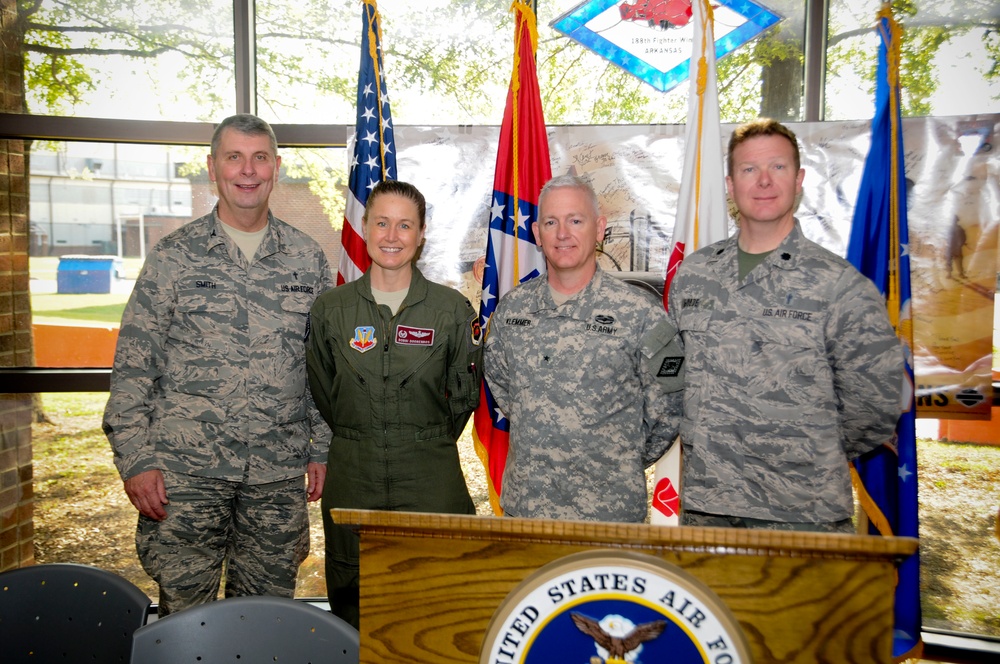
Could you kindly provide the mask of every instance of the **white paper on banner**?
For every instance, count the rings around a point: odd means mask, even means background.
[[[675,223],[665,279],[667,290],[685,257],[702,248],[728,237],[728,217],[724,179],[714,44],[712,11],[707,0],[696,0],[692,5],[693,42],[690,63],[693,94],[689,98],[684,168]],[[651,522],[655,525],[679,525],[679,502],[678,495],[681,477],[681,460],[680,445],[676,444],[655,465],[654,489],[651,498]],[[666,306],[669,299],[665,296],[663,300]]]
[[[955,417],[954,413],[973,410],[972,396],[990,403],[990,347],[1000,211],[1000,160],[994,147],[1000,128],[1000,113],[954,118],[904,118],[903,127],[910,198],[910,253],[914,268],[913,289],[918,408],[941,408],[940,416],[922,410],[920,416]],[[609,229],[597,259],[605,271],[661,296],[678,207],[686,142],[684,125],[553,126],[548,129],[553,175],[573,172],[591,178]],[[494,164],[481,157],[496,152],[499,127],[397,127],[395,137],[400,178],[416,185],[427,196],[428,212],[426,240],[418,264],[427,278],[460,289],[478,308],[479,290],[477,264],[485,255]],[[805,175],[802,200],[796,214],[806,236],[840,256],[844,256],[861,174],[870,139],[870,121],[786,124],[798,136]],[[956,217],[968,234],[962,265],[966,278],[957,271],[948,279],[948,239]],[[962,325],[942,330],[942,307],[962,318]],[[727,142],[734,125],[722,125],[722,146]],[[323,247],[335,256],[337,248]]]

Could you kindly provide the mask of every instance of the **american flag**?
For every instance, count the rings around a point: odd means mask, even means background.
[[[893,17],[891,8],[885,5],[878,15],[879,53],[876,75],[876,96],[870,149],[865,164],[854,214],[846,258],[862,273],[870,278],[886,297],[889,318],[906,350],[906,372],[901,378],[906,386],[904,409],[897,423],[895,439],[854,461],[856,472],[854,479],[859,501],[868,519],[867,535],[918,537],[917,468],[912,353],[913,346],[907,208],[900,103],[899,61],[902,29]],[[899,565],[895,595],[893,653],[896,662],[919,657],[922,650],[919,578],[919,554],[913,554]]]
[[[670,283],[685,256],[728,236],[728,222],[723,170],[712,8],[708,0],[693,0],[692,7],[693,48],[690,63],[690,93],[686,133],[684,167],[663,295],[663,304],[667,307]],[[675,444],[656,464],[652,499],[651,522],[655,525],[677,525],[679,508],[678,490],[681,470],[680,444]]]
[[[351,157],[349,168],[349,188],[342,233],[342,248],[337,279],[338,285],[355,280],[362,276],[370,264],[362,229],[362,218],[370,190],[380,181],[395,179],[397,175],[390,108],[382,60],[380,19],[375,0],[363,0],[361,52],[356,109],[357,113],[356,129],[347,149]]]
[[[480,322],[484,331],[499,299],[516,285],[543,273],[545,269],[544,256],[535,244],[531,225],[537,220],[538,196],[542,187],[552,176],[546,131],[536,73],[535,54],[537,43],[536,20],[532,9],[522,0],[516,0],[510,9],[515,12],[515,35],[514,66],[501,128],[495,174],[480,312]],[[479,407],[474,414],[474,437],[476,450],[486,469],[492,507],[497,514],[502,513],[499,503],[509,441],[509,422],[493,400],[488,385],[484,380]]]

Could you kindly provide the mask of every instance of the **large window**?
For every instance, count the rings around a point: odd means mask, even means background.
[[[209,213],[218,199],[206,171],[207,148],[175,145],[38,141],[31,154],[30,205],[29,209],[30,279],[36,367],[109,367],[112,360],[118,322],[146,253],[162,237],[193,219]],[[308,233],[321,244],[334,265],[339,254],[339,230],[344,198],[336,184],[344,179],[344,150],[339,148],[282,149],[283,167],[270,201],[274,214]]]
[[[903,116],[935,115],[940,116],[996,112],[1000,97],[1000,73],[996,67],[1000,45],[997,28],[1000,18],[1000,5],[990,0],[900,3],[898,17],[905,30],[901,67]],[[871,118],[874,86],[874,64],[870,56],[878,44],[877,37],[871,30],[874,3],[863,0],[831,0],[828,27],[827,76],[825,120]]]
[[[42,115],[165,121],[214,121],[244,103],[273,124],[349,124],[353,123],[362,11],[354,0],[307,0],[111,2],[104,0],[58,3],[49,0],[21,7],[24,32],[26,105],[29,112]],[[867,0],[831,0],[825,24],[822,1],[773,0],[761,4],[782,18],[775,27],[718,60],[722,122],[738,122],[761,114],[789,121],[869,118],[876,38],[872,30],[877,7]],[[412,125],[498,124],[510,71],[512,26],[508,0],[381,0],[384,60],[397,122]],[[1000,89],[996,67],[1000,10],[989,0],[944,3],[900,2],[896,11],[906,31],[902,68],[906,115],[947,115],[989,112],[995,108]],[[685,121],[687,84],[663,94],[549,26],[558,18],[582,4],[582,0],[541,0],[536,4],[539,21],[538,71],[548,123],[673,123]],[[739,6],[729,0],[716,6]]]
[[[211,209],[215,199],[205,173],[206,144],[214,122],[237,111],[256,113],[274,125],[284,160],[280,184],[271,200],[276,214],[309,230],[336,264],[346,167],[345,147],[354,124],[362,9],[356,0],[79,0],[72,2],[17,3],[20,21],[3,36],[18,40],[24,56],[24,107],[0,117],[4,137],[29,139],[29,253],[35,348],[39,366],[108,368],[117,322],[145,253],[162,235]],[[867,0],[766,0],[763,4],[784,18],[778,26],[718,61],[722,122],[732,124],[764,114],[790,122],[868,119],[872,116],[876,39],[872,31],[878,4]],[[458,132],[466,125],[495,126],[501,121],[511,67],[513,25],[507,0],[380,0],[385,63],[394,121],[400,126],[431,125]],[[992,0],[936,1],[897,2],[906,33],[903,58],[904,114],[912,116],[966,115],[996,112],[1000,96],[1000,6]],[[538,73],[546,119],[550,125],[640,125],[677,124],[686,121],[688,84],[663,94],[550,27],[551,23],[583,0],[538,0]],[[1000,637],[996,613],[980,606],[951,608],[928,603],[925,593],[925,621],[929,626]],[[960,592],[947,561],[962,557],[945,542],[926,541],[925,585],[933,598]],[[52,398],[41,407],[85,412],[89,423],[65,419],[68,436],[82,426],[99,445],[99,407]],[[966,546],[978,562],[998,554],[984,516],[979,518]],[[967,464],[979,475],[961,487],[997,481],[997,456],[977,449]],[[106,330],[82,343],[68,329]],[[65,258],[80,255],[108,259],[99,265]],[[86,282],[91,293],[60,292],[61,277],[68,291]],[[949,456],[948,448],[933,447],[935,459]],[[43,431],[46,440],[59,438],[59,432]],[[107,288],[89,286],[107,276]],[[59,461],[71,466],[74,452]],[[471,265],[477,254],[461,258]]]
[[[234,65],[234,3],[229,0],[118,2],[107,0],[81,0],[68,3],[47,1],[36,3],[17,3],[24,27],[26,104],[30,113],[83,117],[165,121],[203,121],[235,106]]]

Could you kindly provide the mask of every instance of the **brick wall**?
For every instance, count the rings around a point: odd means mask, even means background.
[[[24,141],[0,140],[0,367],[29,366],[33,364],[28,266],[28,222],[27,151]],[[0,399],[0,571],[34,563],[33,546],[32,456],[31,439],[32,401],[27,395],[1,394]],[[16,0],[0,0],[0,74],[2,81],[0,92],[0,111],[23,112],[23,61],[17,24]]]
[[[338,265],[341,245],[340,230],[333,228],[319,198],[309,190],[308,184],[303,182],[280,182],[274,189],[269,200],[270,209],[275,216],[308,234],[323,247],[334,272]],[[214,201],[214,190],[208,182],[195,182],[193,186],[193,198],[196,202],[193,212],[193,218],[197,218],[209,212],[212,208],[198,203],[204,201]]]
[[[274,215],[308,234],[322,246],[335,270],[339,260],[341,237],[341,231],[332,227],[329,216],[324,210],[320,199],[311,192],[305,183],[282,183],[276,187],[271,198],[271,208]]]

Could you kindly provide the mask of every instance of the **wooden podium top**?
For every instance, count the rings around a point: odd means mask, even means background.
[[[892,662],[893,592],[898,562],[917,551],[916,539],[840,534],[523,519],[502,517],[333,509],[334,522],[360,532],[361,664],[480,664],[490,626],[503,605],[525,591],[523,584],[544,567],[579,553],[643,553],[682,570],[709,588],[737,620],[754,662],[780,661],[791,664],[823,662]]]
[[[344,526],[356,526],[363,533],[393,534],[487,541],[495,540],[551,543],[557,542],[608,546],[621,545],[639,549],[651,547],[717,554],[730,554],[878,559],[904,558],[916,552],[919,541],[913,538],[867,536],[810,532],[771,531],[733,528],[677,527],[601,522],[563,521],[484,516],[468,516],[426,513],[333,509],[331,513],[335,522]]]

